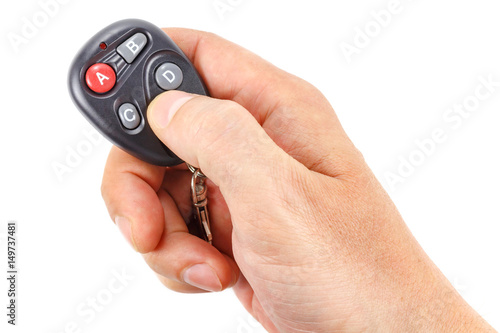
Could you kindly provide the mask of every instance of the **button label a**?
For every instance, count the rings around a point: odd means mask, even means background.
[[[108,77],[103,74],[99,72],[97,72],[96,75],[101,85],[104,85],[104,80],[109,80],[109,77]]]
[[[97,63],[88,68],[86,73],[85,78],[86,83],[89,89],[97,93],[101,94],[109,92],[114,86],[116,82],[116,75],[112,67],[107,64],[103,63]]]

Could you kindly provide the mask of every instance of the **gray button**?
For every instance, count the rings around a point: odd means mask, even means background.
[[[137,128],[139,126],[141,119],[141,117],[137,109],[133,104],[129,103],[124,103],[119,107],[118,114],[121,122],[124,127],[130,130]]]
[[[156,81],[159,87],[160,87],[164,90],[173,90],[178,88],[182,84],[183,78],[183,74],[180,68],[176,64],[167,62],[161,65],[157,70],[155,75]]]
[[[146,45],[147,43],[147,39],[145,35],[141,33],[136,33],[131,37],[124,42],[117,48],[117,52],[124,58],[127,63],[132,63]]]

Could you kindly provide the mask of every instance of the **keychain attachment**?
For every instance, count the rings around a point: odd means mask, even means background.
[[[191,179],[191,197],[193,205],[195,210],[195,214],[194,218],[198,224],[202,234],[202,236],[208,243],[212,244],[212,234],[210,229],[210,225],[208,209],[207,205],[208,201],[207,194],[207,187],[205,183],[206,177],[199,168],[196,168],[191,165],[186,163],[190,171],[194,173]]]

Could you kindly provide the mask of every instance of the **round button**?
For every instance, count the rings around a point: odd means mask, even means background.
[[[118,114],[121,122],[123,126],[127,129],[132,130],[138,127],[141,121],[141,117],[137,109],[133,104],[129,103],[124,103],[119,107]]]
[[[114,86],[116,82],[116,75],[112,67],[106,64],[102,63],[98,63],[93,65],[87,70],[86,75],[86,82],[88,87],[93,91],[100,94],[105,93],[111,90]]]
[[[167,62],[163,64],[156,70],[155,79],[158,86],[164,90],[173,90],[178,88],[182,84],[183,78],[183,74],[180,68],[176,64]]]

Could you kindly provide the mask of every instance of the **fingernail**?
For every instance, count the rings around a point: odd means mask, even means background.
[[[124,237],[136,252],[137,250],[133,241],[132,234],[131,224],[129,220],[127,218],[118,216],[115,219],[115,223]]]
[[[220,280],[215,272],[212,267],[207,264],[197,264],[184,271],[183,278],[185,282],[195,287],[208,291],[217,292],[222,290],[222,285]]]
[[[159,128],[165,128],[175,114],[182,106],[185,103],[190,99],[193,98],[193,95],[180,91],[170,91],[155,98],[149,107],[150,111],[149,112],[150,114],[149,119],[151,119],[155,126]]]

